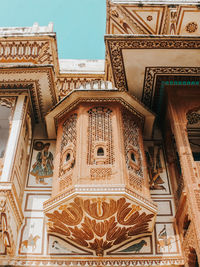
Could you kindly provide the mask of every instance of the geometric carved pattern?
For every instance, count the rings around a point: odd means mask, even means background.
[[[91,168],[90,171],[90,175],[92,180],[97,179],[95,180],[102,179],[109,179],[111,178],[112,170],[111,168]]]
[[[129,172],[129,184],[135,188],[140,191],[142,191],[143,179],[141,179],[141,177],[135,175],[131,172]]]
[[[139,143],[139,128],[135,121],[133,116],[132,114],[125,111],[124,110],[122,114],[123,124],[124,144],[126,163],[127,167],[129,171],[133,175],[129,176],[129,180],[131,177],[130,184],[132,184],[134,174],[139,176],[141,177],[143,176],[143,172],[141,166],[141,157]]]
[[[196,201],[197,203],[198,211],[200,211],[200,190],[194,190],[195,194]]]
[[[79,246],[84,247],[96,253],[97,256],[102,256],[106,250],[127,240],[132,237],[150,232],[149,228],[149,224],[154,216],[154,214],[148,214],[142,210],[142,208],[136,205],[132,204],[123,197],[116,199],[103,197],[103,198],[98,197],[98,198],[87,199],[77,197],[67,205],[60,205],[59,210],[56,210],[52,213],[46,213],[48,220],[48,232],[54,233],[74,242]]]
[[[88,111],[89,115],[88,139],[88,164],[91,165],[96,164],[95,159],[95,149],[98,144],[101,144],[104,148],[105,146],[105,153],[106,157],[104,161],[104,164],[113,164],[114,160],[113,151],[112,130],[112,124],[111,115],[110,115],[112,111],[108,108],[102,107],[96,107],[92,108]]]
[[[61,145],[61,151],[63,150],[65,146],[66,146],[70,143],[72,143],[74,146],[75,148],[76,144],[77,133],[76,128],[77,118],[77,114],[72,114],[63,124],[63,133]]]
[[[72,174],[69,175],[65,177],[60,178],[59,181],[59,190],[60,192],[64,190],[69,187],[72,183]]]
[[[74,167],[76,154],[76,148],[77,132],[76,128],[77,120],[77,115],[78,114],[74,113],[63,123],[63,132],[61,146],[61,154],[60,171],[60,175],[62,175],[69,171]],[[64,180],[60,179],[60,186],[61,188],[65,187],[71,183],[72,178],[68,179],[66,176]]]

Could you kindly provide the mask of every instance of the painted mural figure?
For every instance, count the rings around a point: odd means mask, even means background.
[[[162,163],[161,165],[160,154],[161,148],[160,146],[156,146],[154,147],[148,147],[148,151],[146,151],[146,154],[148,169],[150,181],[150,189],[153,190],[166,190],[165,186],[163,184],[165,183],[159,174],[163,172]]]
[[[36,157],[36,161],[33,165],[30,174],[36,177],[36,183],[46,184],[44,180],[44,178],[48,178],[53,176],[53,154],[49,151],[50,143],[48,143],[44,144],[41,142],[43,145],[41,147],[41,151],[38,152]]]
[[[37,235],[33,237],[33,236],[31,233],[27,240],[24,240],[21,245],[23,249],[24,248],[25,248],[27,249],[29,245],[32,249],[33,252],[36,248],[36,244],[38,239],[40,239],[40,237],[41,236]]]
[[[158,239],[157,244],[160,251],[162,247],[163,250],[166,247],[168,247],[169,251],[170,251],[172,247],[171,242],[171,240],[174,238],[170,237],[167,236],[166,225],[164,225],[163,229],[159,232],[158,237],[159,241]]]
[[[140,252],[140,250],[144,247],[142,246],[147,246],[147,242],[145,240],[141,240],[141,241],[132,245],[125,249],[120,251],[121,252],[137,252],[135,253]]]

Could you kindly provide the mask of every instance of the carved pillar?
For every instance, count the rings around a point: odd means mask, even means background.
[[[187,135],[187,122],[185,109],[185,103],[190,100],[184,98],[181,99],[180,95],[173,90],[168,90],[168,109],[170,122],[172,130],[174,134],[175,139],[179,156],[185,188],[189,215],[191,219],[191,224],[193,228],[194,233],[193,242],[195,243],[197,254],[200,255],[200,230],[199,226],[200,222],[199,187],[199,183],[198,178],[194,170],[193,157],[191,151],[190,146]],[[190,238],[190,236],[187,237]]]
[[[166,150],[167,162],[170,175],[171,179],[172,186],[175,196],[176,201],[176,205],[178,205],[178,202],[181,196],[183,190],[184,184],[181,171],[176,153],[176,147],[175,147],[173,135],[171,131],[171,127],[169,121],[169,113],[168,115],[167,113],[165,121],[166,120],[164,132],[165,150]]]

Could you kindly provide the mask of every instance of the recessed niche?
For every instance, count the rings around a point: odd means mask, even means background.
[[[131,160],[135,162],[136,161],[135,156],[135,155],[132,151],[131,154]]]
[[[97,156],[104,156],[104,149],[101,147],[100,146],[97,150]]]
[[[70,160],[71,156],[70,153],[67,153],[66,156],[66,162]]]

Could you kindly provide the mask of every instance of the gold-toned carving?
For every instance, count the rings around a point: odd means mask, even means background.
[[[66,205],[63,205],[59,207],[60,212],[56,210],[52,213],[46,213],[48,220],[48,232],[54,233],[58,235],[62,235],[65,238],[72,241],[78,245],[85,247],[96,252],[96,255],[101,256],[103,255],[104,251],[110,248],[114,245],[120,244],[133,236],[135,236],[146,233],[149,233],[149,224],[154,216],[154,214],[149,214],[141,211],[141,206],[133,205],[124,198],[123,197],[117,200],[110,198],[103,197],[89,199],[85,199],[76,197],[73,201]]]
[[[198,26],[196,22],[191,22],[187,24],[185,28],[187,32],[192,33],[194,33],[198,28]]]

